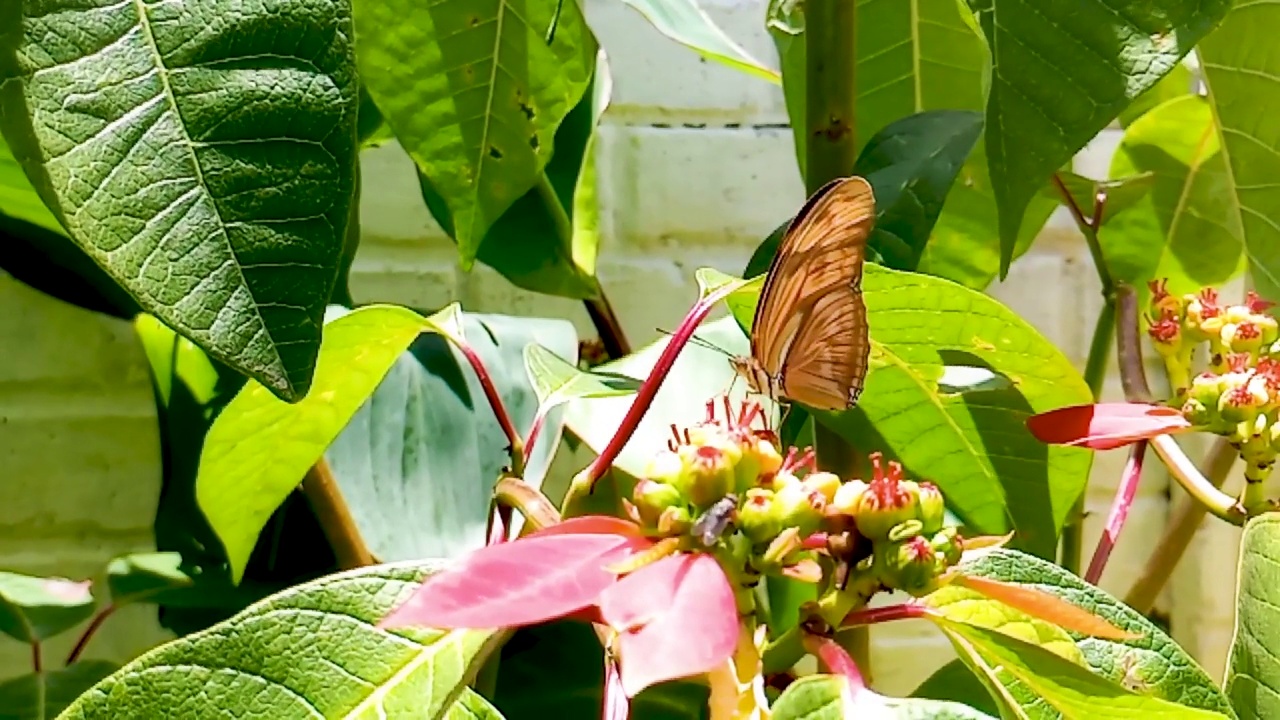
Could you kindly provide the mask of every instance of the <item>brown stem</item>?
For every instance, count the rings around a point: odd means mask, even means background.
[[[301,489],[314,513],[333,551],[341,569],[352,569],[376,564],[377,561],[365,543],[345,502],[327,461],[322,456],[307,472],[301,484]]]
[[[76,662],[93,636],[100,628],[108,617],[115,611],[116,607],[113,603],[109,603],[95,615],[78,640],[68,655],[64,665],[69,666]]]
[[[584,300],[584,305],[604,348],[610,359],[618,359],[630,354],[632,350],[624,331],[603,288],[601,288],[599,298]]]
[[[1150,403],[1154,401],[1146,378],[1142,355],[1138,305],[1138,296],[1133,286],[1123,282],[1117,284],[1115,290],[1117,320],[1116,325],[1116,344],[1122,387],[1127,401],[1137,403]]]
[[[34,674],[39,674],[43,672],[43,665],[41,648],[41,644],[39,640],[32,640],[30,643],[32,655],[32,665]],[[42,681],[40,685],[45,685]]]
[[[1197,529],[1208,511],[1204,504],[1189,498],[1184,498],[1179,503],[1139,578],[1125,595],[1124,602],[1137,611],[1146,614],[1152,607],[1157,597],[1170,578],[1194,537]],[[1205,462],[1207,480],[1215,487],[1222,487],[1239,454],[1225,438],[1218,438],[1207,455]]]

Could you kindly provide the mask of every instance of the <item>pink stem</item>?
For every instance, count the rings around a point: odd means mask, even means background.
[[[1139,440],[1133,445],[1116,494],[1110,509],[1102,537],[1094,553],[1084,579],[1091,584],[1096,584],[1100,578],[1111,553],[1117,542],[1131,508],[1140,478],[1148,440]]]
[[[850,613],[842,620],[840,627],[844,628],[869,625],[897,620],[926,618],[929,614],[928,608],[917,603],[904,603],[900,604],[856,610]]]
[[[634,433],[666,378],[679,354],[711,309],[724,297],[737,288],[730,284],[698,301],[679,325],[649,374],[644,380],[617,431],[603,451],[593,462],[586,472],[586,478],[591,488],[602,477],[615,460]]]
[[[822,666],[826,668],[830,673],[844,677],[849,684],[854,693],[865,688],[865,681],[857,665],[847,651],[831,638],[810,634],[806,634],[803,640],[804,647],[811,654],[817,657]]]
[[[545,415],[540,408],[531,425],[524,447],[524,453],[523,458],[526,465],[528,464],[530,458],[545,421]]]

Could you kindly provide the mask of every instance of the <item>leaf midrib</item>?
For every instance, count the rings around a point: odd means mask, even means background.
[[[481,186],[490,131],[493,123],[493,104],[496,93],[496,80],[501,58],[500,53],[503,35],[505,15],[507,10],[507,0],[498,0],[498,7],[495,22],[495,36],[492,54],[493,60],[486,90],[486,97],[483,126],[481,140],[476,152],[476,173],[472,187],[477,193]],[[476,216],[481,210],[478,200],[470,215],[467,236],[471,242],[478,244],[472,236],[475,230]]]
[[[261,332],[265,333],[269,340],[268,346],[275,360],[275,364],[287,386],[292,390],[293,384],[269,327],[261,313],[261,308],[246,278],[237,252],[226,231],[226,224],[218,204],[208,189],[199,160],[194,151],[194,144],[178,106],[171,82],[169,70],[160,53],[151,24],[142,0],[132,0],[139,23],[162,85],[165,101],[173,115],[183,142],[184,149],[189,157],[200,189],[208,197],[218,223],[218,234],[223,240],[234,262],[236,274],[242,286],[251,298],[251,309]]]

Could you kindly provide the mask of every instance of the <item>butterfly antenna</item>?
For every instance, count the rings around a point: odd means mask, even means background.
[[[691,335],[689,341],[701,347],[721,354],[727,357],[733,357],[733,354],[696,335]],[[657,331],[667,336],[674,337],[674,333],[658,328]]]

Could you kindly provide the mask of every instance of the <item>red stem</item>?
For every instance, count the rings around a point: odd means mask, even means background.
[[[32,652],[32,660],[33,672],[39,675],[42,671],[42,662],[41,643],[37,640],[33,640],[30,644]]]
[[[698,301],[679,325],[649,374],[644,380],[617,431],[603,451],[596,458],[586,472],[586,478],[591,488],[601,478],[616,459],[637,428],[681,351],[711,309],[724,297],[737,288],[735,284],[730,284]]]
[[[1091,584],[1097,584],[1105,568],[1106,564],[1123,528],[1133,501],[1140,478],[1148,440],[1140,440],[1133,445],[1116,494],[1109,512],[1103,534],[1092,558],[1084,579]]]
[[[818,659],[821,665],[831,673],[845,678],[854,692],[865,689],[865,682],[860,670],[847,651],[833,639],[817,635],[806,633],[803,639],[803,645],[807,651]]]
[[[510,444],[512,457],[524,459],[524,444],[509,415],[482,361],[470,346],[464,343],[456,344],[475,372],[485,395],[500,425]]]
[[[901,604],[856,610],[850,613],[842,620],[840,627],[861,626],[906,619],[925,619],[929,614],[928,608],[916,603],[903,603]]]
[[[117,607],[109,602],[91,621],[67,657],[64,665],[69,666],[76,662],[92,637]],[[37,663],[39,658],[37,648]]]
[[[545,423],[545,415],[542,408],[540,408],[532,423],[526,440],[524,446],[523,461],[527,465],[543,426]]]

